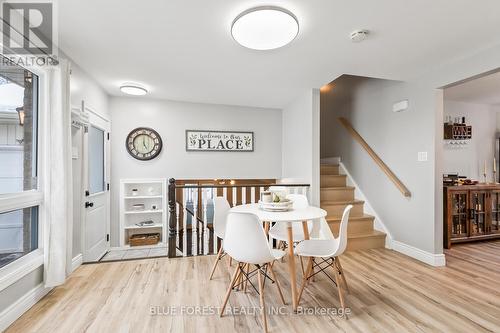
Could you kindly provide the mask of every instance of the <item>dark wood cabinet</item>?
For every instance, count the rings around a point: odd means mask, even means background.
[[[489,226],[489,230],[488,231],[495,234],[500,234],[500,189],[496,190],[493,190],[491,194],[490,200],[491,204],[491,222]]]
[[[455,186],[444,187],[444,248],[450,248],[453,243],[496,238],[500,238],[500,185],[490,184],[473,185]]]

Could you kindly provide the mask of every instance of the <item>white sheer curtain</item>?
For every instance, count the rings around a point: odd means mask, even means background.
[[[47,151],[44,155],[48,158],[46,165],[48,169],[47,175],[48,180],[45,185],[48,195],[45,201],[47,208],[44,251],[45,255],[44,271],[46,287],[53,287],[64,283],[66,276],[67,254],[67,225],[72,222],[72,189],[71,146],[71,116],[69,99],[70,95],[69,90],[69,61],[61,60],[59,64],[48,70],[46,85],[47,85],[48,110],[49,114],[47,128],[49,132],[48,138]]]

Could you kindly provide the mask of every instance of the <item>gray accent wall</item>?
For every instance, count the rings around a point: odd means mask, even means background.
[[[339,78],[321,94],[321,157],[340,157],[345,166],[349,171],[395,240],[431,253],[435,253],[434,234],[434,145],[433,107],[434,100],[430,90],[428,94],[416,86],[407,83],[350,76],[345,75]],[[379,156],[408,188],[412,194],[411,198],[405,198],[366,152],[337,121],[337,117],[345,117]],[[410,99],[410,109],[396,114],[392,110],[392,104],[403,99]],[[417,162],[417,152],[427,152],[429,161]]]

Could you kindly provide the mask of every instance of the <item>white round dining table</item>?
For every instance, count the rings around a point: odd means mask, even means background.
[[[247,204],[235,206],[229,210],[230,212],[234,212],[251,213],[258,216],[261,221],[266,222],[272,221],[273,222],[300,222],[322,218],[328,215],[326,211],[318,207],[310,206],[304,209],[294,209],[287,211],[282,212],[276,211],[266,211],[259,208],[259,204],[256,203],[252,204]]]
[[[307,221],[326,217],[327,213],[326,211],[320,208],[312,206],[302,209],[293,209],[285,212],[271,211],[265,211],[260,208],[258,203],[235,206],[229,210],[230,212],[251,213],[257,216],[265,225],[266,234],[269,230],[270,222],[283,223],[287,223],[288,239],[288,258],[293,310],[296,311],[298,304],[298,295],[295,259],[294,254],[293,237],[292,224],[298,222],[302,223],[305,239],[309,239],[309,231],[307,227]]]

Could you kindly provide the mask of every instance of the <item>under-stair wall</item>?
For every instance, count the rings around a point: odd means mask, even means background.
[[[356,188],[362,192],[389,232],[390,246],[394,249],[434,265],[444,265],[444,257],[436,239],[442,237],[435,227],[435,194],[434,143],[435,133],[433,112],[435,100],[435,91],[424,90],[412,83],[382,80],[349,76],[343,76],[333,82],[329,89],[322,89],[321,98],[321,158],[341,155],[343,164],[357,184]],[[405,197],[378,166],[370,156],[338,121],[338,117],[344,117],[411,192],[411,197]],[[392,108],[394,102],[409,99],[410,107],[403,112],[393,113]],[[418,152],[427,152],[427,161],[417,161]],[[419,104],[411,102],[419,100]]]

